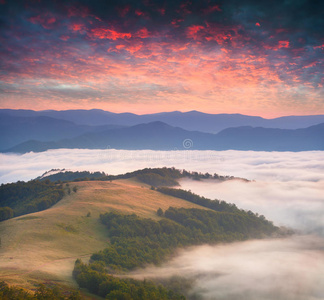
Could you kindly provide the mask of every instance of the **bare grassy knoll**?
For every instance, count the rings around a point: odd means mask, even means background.
[[[55,282],[65,285],[78,287],[72,278],[72,272],[75,260],[81,257],[85,259],[89,258],[91,254],[106,247],[108,242],[104,227],[98,220],[100,213],[115,210],[122,211],[126,213],[135,213],[139,216],[157,219],[156,212],[159,207],[164,210],[171,206],[189,208],[198,206],[189,202],[153,191],[146,185],[130,179],[126,180],[118,180],[111,182],[91,181],[70,183],[71,194],[67,195],[58,203],[51,208],[47,210],[11,219],[0,223],[0,235],[1,239],[0,256],[0,278],[11,284],[15,284],[30,289],[34,287],[37,283],[46,281]],[[72,191],[76,185],[77,192]]]

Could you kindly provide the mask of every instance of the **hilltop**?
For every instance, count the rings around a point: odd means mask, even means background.
[[[53,170],[40,181],[21,182],[1,186],[1,193],[14,194],[16,185],[20,192],[26,188],[38,188],[37,201],[45,201],[49,196],[48,192],[57,187],[63,192],[64,196],[47,209],[11,218],[0,223],[1,246],[0,251],[0,277],[8,283],[33,290],[37,284],[44,282],[77,289],[78,285],[87,289],[82,296],[87,297],[89,291],[97,295],[114,297],[115,293],[132,297],[143,289],[151,295],[159,293],[156,299],[183,299],[183,290],[175,291],[156,286],[153,282],[148,283],[119,278],[120,274],[126,274],[131,270],[144,267],[148,264],[158,265],[171,257],[179,247],[226,242],[240,241],[248,239],[268,237],[279,234],[281,230],[263,217],[250,211],[246,211],[224,201],[207,199],[187,191],[165,187],[176,185],[178,178],[187,177],[199,180],[212,175],[183,171],[172,168],[141,169],[134,172],[110,177],[103,173],[92,173],[86,172],[76,173],[66,172],[51,174]],[[219,181],[237,179],[233,177],[214,174],[213,178]],[[111,291],[109,282],[113,282],[118,286],[117,290]],[[75,177],[75,181],[60,181],[71,176]],[[119,285],[127,285],[127,292],[120,290]],[[30,199],[26,197],[21,204],[28,205]],[[95,175],[90,181],[82,176]],[[101,282],[105,287],[104,291],[99,288]],[[15,201],[15,208],[19,207],[19,201]],[[52,183],[49,178],[59,180]],[[135,283],[136,289],[131,288]]]
[[[66,196],[59,202],[47,210],[11,219],[0,223],[1,246],[0,251],[0,277],[7,282],[28,288],[33,288],[34,284],[40,281],[53,281],[68,285],[77,286],[71,276],[75,260],[82,257],[86,260],[93,253],[108,246],[108,240],[104,229],[104,225],[99,222],[99,215],[104,212],[111,211],[120,211],[126,213],[135,213],[141,217],[157,219],[156,212],[158,208],[166,209],[170,206],[189,208],[203,208],[199,206],[181,199],[162,194],[152,190],[149,186],[132,179],[120,179],[112,182],[90,181],[75,182],[71,183],[71,187],[77,186],[77,192]]]

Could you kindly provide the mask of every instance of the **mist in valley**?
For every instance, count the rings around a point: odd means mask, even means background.
[[[248,241],[212,246],[201,246],[179,251],[172,260],[159,267],[152,267],[134,272],[133,276],[137,278],[153,278],[178,275],[183,276],[193,281],[192,289],[187,293],[190,299],[211,299],[288,300],[292,299],[303,300],[324,299],[324,152],[319,151],[307,152],[295,152],[211,151],[158,151],[92,150],[70,150],[62,149],[38,153],[28,153],[23,155],[7,154],[0,154],[1,169],[0,180],[3,183],[21,180],[30,180],[53,168],[76,170],[103,171],[109,174],[119,174],[147,167],[174,167],[191,171],[215,173],[246,178],[251,182],[237,180],[221,182],[213,180],[194,181],[187,179],[181,180],[180,187],[211,199],[218,199],[237,204],[239,208],[253,211],[263,215],[277,226],[284,226],[294,229],[297,234],[284,238]]]
[[[217,183],[213,180],[195,181],[184,179],[180,181],[182,189],[189,190],[210,199],[219,199],[234,203],[240,208],[253,211],[263,215],[268,219],[274,222],[275,225],[293,228],[299,232],[304,233],[311,233],[318,234],[324,237],[324,181],[313,182],[311,181],[287,181],[283,182],[277,181],[253,181],[247,183],[243,181],[235,180]]]
[[[224,151],[211,151],[181,150],[167,151],[139,150],[116,150],[112,149],[100,150],[78,149],[58,149],[37,153],[31,152],[24,154],[0,153],[0,183],[14,182],[18,180],[31,180],[51,169],[68,169],[74,171],[102,171],[114,175],[149,167],[173,167],[193,171],[215,173],[240,177],[258,181],[263,180],[284,182],[292,179],[296,181],[311,181],[316,182],[324,179],[324,151],[290,152],[236,151],[232,150]]]
[[[183,276],[194,281],[193,287],[187,294],[189,299],[216,299],[237,300],[241,299],[252,300],[299,300],[324,299],[324,293],[323,289],[324,283],[324,258],[323,239],[313,235],[304,235],[281,239],[258,240],[211,246],[202,246],[180,251],[176,257],[159,268],[153,267],[135,272],[131,275],[138,279],[148,278],[155,279],[172,276]]]

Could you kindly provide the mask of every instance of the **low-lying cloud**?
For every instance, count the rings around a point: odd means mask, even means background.
[[[138,151],[108,149],[104,150],[74,149],[59,149],[39,153],[13,154],[0,154],[0,182],[4,183],[20,180],[30,180],[49,170],[55,168],[77,170],[103,171],[109,174],[119,174],[147,167],[174,167],[193,171],[215,173],[236,176],[258,181],[262,180],[283,182],[290,181],[311,181],[316,182],[324,179],[324,151],[292,152],[271,152],[239,151],[230,150],[226,151],[199,151],[193,150],[179,151],[169,151],[137,150]]]
[[[211,199],[219,199],[234,203],[240,208],[253,211],[266,216],[266,218],[273,221],[276,225],[292,227],[293,229],[301,230],[305,233],[316,232],[324,236],[324,181],[295,181],[291,180],[286,182],[274,181],[256,181],[247,183],[242,181],[229,181],[220,183],[216,183],[212,180],[197,182],[190,180],[181,180],[181,188],[188,190]]]
[[[194,281],[193,289],[188,292],[188,299],[247,300],[315,300],[324,299],[324,293],[323,289],[324,283],[324,262],[323,239],[313,236],[296,236],[285,239],[250,241],[214,246],[206,246],[196,247],[182,251],[173,259],[159,268],[153,267],[135,272],[131,275],[138,279],[148,278],[153,279],[171,276],[183,276]]]
[[[235,204],[240,208],[253,211],[264,215],[276,225],[290,227],[297,230],[298,235],[286,238],[242,242],[223,245],[196,247],[180,251],[176,257],[161,267],[154,267],[138,271],[132,276],[141,278],[145,278],[179,275],[195,280],[191,291],[187,291],[190,299],[248,300],[315,300],[324,299],[324,152],[318,151],[293,153],[289,152],[219,151],[155,151],[145,150],[137,151],[115,150],[75,150],[61,149],[38,153],[28,153],[23,155],[7,154],[0,154],[0,183],[32,179],[53,168],[76,170],[103,171],[109,174],[119,174],[147,167],[173,167],[193,171],[214,173],[246,178],[252,182],[236,180],[223,182],[209,180],[203,181],[181,180],[181,187],[212,199],[221,199]]]

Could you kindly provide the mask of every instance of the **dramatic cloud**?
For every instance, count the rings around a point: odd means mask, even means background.
[[[323,113],[323,60],[324,42],[321,29],[324,25],[322,3],[311,1],[285,1],[279,0],[263,3],[251,0],[239,1],[135,1],[127,0],[118,2],[81,0],[77,1],[23,1],[1,1],[0,8],[0,50],[1,56],[0,87],[0,108],[32,108],[36,109],[89,108],[94,107],[117,111],[131,110],[135,112],[154,112],[162,110],[189,110],[201,107],[207,112],[235,112],[273,116],[285,114],[308,114]],[[63,86],[75,86],[72,90]]]

